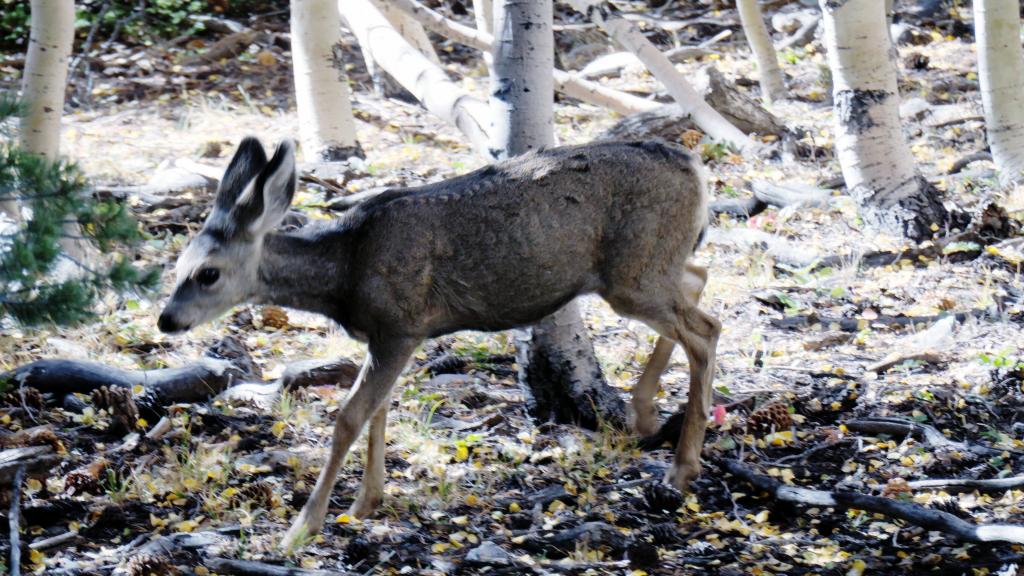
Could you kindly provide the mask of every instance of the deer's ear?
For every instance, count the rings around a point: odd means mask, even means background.
[[[219,186],[215,205],[216,209],[225,212],[230,212],[245,189],[260,173],[267,164],[267,159],[262,145],[257,138],[248,135],[241,142],[226,170]]]
[[[255,236],[265,234],[278,226],[286,214],[292,200],[296,187],[296,173],[293,142],[285,139],[278,146],[273,157],[237,200],[231,214],[231,222],[238,229]]]

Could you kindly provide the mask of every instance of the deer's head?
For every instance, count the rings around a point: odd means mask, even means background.
[[[248,136],[241,143],[226,171],[219,187],[214,207],[200,232],[177,259],[175,290],[159,317],[158,326],[162,332],[183,332],[220,315],[251,297],[258,284],[264,237],[278,225],[286,214],[296,187],[296,175],[293,144],[286,139],[279,144],[273,157],[268,161],[259,140]]]

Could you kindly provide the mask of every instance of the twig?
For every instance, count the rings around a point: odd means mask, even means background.
[[[897,501],[886,498],[847,491],[829,491],[790,486],[768,476],[757,474],[736,460],[725,460],[722,465],[732,475],[767,493],[777,500],[809,505],[831,507],[843,510],[853,508],[897,518],[929,530],[939,531],[966,542],[1003,542],[1024,544],[1024,526],[1004,524],[977,525],[940,510],[926,508],[918,504]]]
[[[12,487],[12,492],[9,516],[9,529],[10,535],[9,539],[11,551],[10,556],[9,574],[12,576],[20,576],[20,558],[21,554],[20,545],[20,509],[21,487],[25,471],[24,466],[19,466],[14,476]]]
[[[975,152],[956,160],[946,173],[949,174],[956,174],[963,170],[968,165],[977,161],[992,161],[993,158],[990,152]]]
[[[877,416],[848,421],[845,426],[852,431],[868,433],[881,433],[906,436],[910,435],[920,438],[933,447],[945,447],[965,452],[995,454],[1013,450],[996,449],[986,446],[950,440],[938,430],[932,426],[897,417],[885,417]]]
[[[936,489],[962,491],[999,492],[1024,486],[1024,475],[1004,478],[988,479],[932,479],[912,481],[907,483],[910,488],[915,490]]]

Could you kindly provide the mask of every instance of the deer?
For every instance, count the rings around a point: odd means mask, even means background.
[[[578,296],[596,293],[619,315],[641,321],[658,334],[654,349],[632,393],[630,417],[635,433],[649,436],[659,428],[654,398],[676,343],[682,346],[690,364],[689,398],[677,447],[664,480],[683,491],[701,473],[701,452],[709,414],[720,322],[698,307],[708,271],[690,262],[708,224],[706,180],[700,160],[681,147],[660,141],[604,142],[546,149],[507,159],[454,178],[417,187],[390,189],[359,203],[332,221],[319,221],[289,232],[276,230],[289,209],[297,183],[294,143],[281,141],[269,161],[258,139],[246,136],[230,161],[203,226],[176,260],[174,289],[157,322],[162,333],[182,333],[243,303],[270,304],[323,314],[368,346],[365,362],[337,417],[326,462],[307,501],[280,544],[288,551],[320,532],[343,459],[369,420],[366,455],[361,483],[348,514],[361,518],[372,514],[383,499],[385,427],[392,389],[418,345],[427,339],[463,330],[496,331],[527,326],[553,313]]]

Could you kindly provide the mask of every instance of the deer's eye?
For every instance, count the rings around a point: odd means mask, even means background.
[[[215,283],[219,278],[220,274],[219,270],[212,268],[202,268],[195,276],[195,281],[202,286],[207,287]]]

